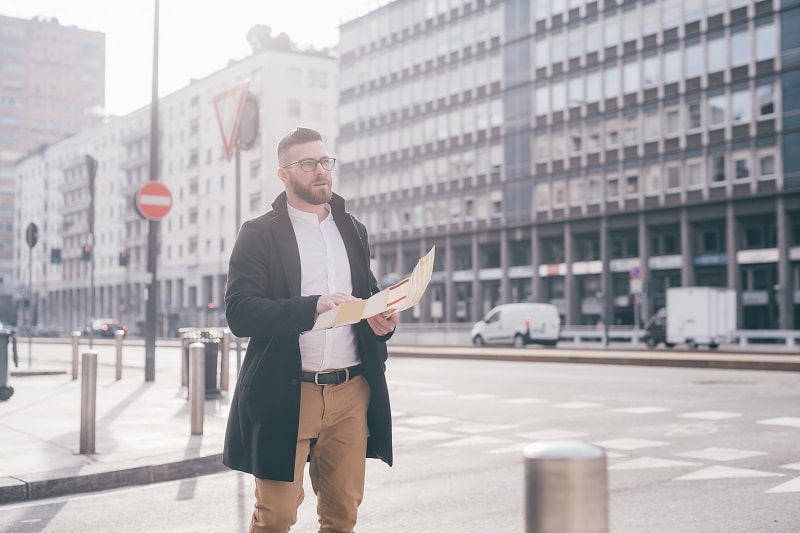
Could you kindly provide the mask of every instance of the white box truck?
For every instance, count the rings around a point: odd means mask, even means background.
[[[722,343],[732,342],[736,338],[737,317],[736,292],[732,289],[713,287],[673,287],[666,290],[666,346],[685,343],[692,347],[706,345],[710,348],[716,348]]]

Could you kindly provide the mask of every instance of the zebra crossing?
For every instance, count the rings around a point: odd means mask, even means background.
[[[669,407],[654,405],[613,406],[580,398],[568,400],[521,396],[505,397],[495,394],[476,392],[467,394],[437,389],[431,384],[394,382],[390,381],[395,406],[412,405],[419,399],[447,400],[469,404],[476,402],[498,409],[535,408],[537,416],[511,423],[474,421],[434,413],[436,409],[426,408],[426,413],[398,410],[393,411],[395,447],[399,450],[408,446],[433,452],[456,449],[469,449],[471,453],[481,453],[489,455],[522,454],[524,448],[532,442],[545,440],[572,439],[595,443],[606,451],[610,476],[651,470],[670,471],[670,481],[678,483],[702,481],[772,478],[776,482],[763,493],[800,493],[800,462],[781,464],[779,460],[771,460],[768,443],[761,449],[732,448],[727,441],[715,446],[676,451],[670,439],[693,434],[714,434],[712,425],[742,418],[746,413],[716,410],[675,412]],[[585,431],[572,429],[559,413],[592,413],[594,421],[606,415],[640,417],[644,415],[663,417],[665,422],[676,422],[660,439],[627,436],[613,437],[593,435],[590,428]],[[800,416],[777,416],[755,420],[755,425],[785,428],[792,433],[796,429],[796,438],[800,443]],[[757,458],[759,469],[752,464]],[[796,458],[800,461],[800,447]],[[632,419],[633,426],[640,422]]]

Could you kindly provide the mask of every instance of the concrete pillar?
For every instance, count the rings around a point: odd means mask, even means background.
[[[737,242],[738,230],[733,201],[729,201],[726,206],[726,237],[727,259],[727,287],[736,290],[737,314],[737,328],[741,328],[743,321],[743,311],[741,289],[741,283],[739,273],[739,267],[737,261],[737,253],[738,249]]]
[[[681,286],[693,286],[695,283],[695,276],[693,262],[692,235],[691,226],[688,217],[688,209],[684,207],[680,212],[680,226],[681,248],[682,261],[681,276]]]
[[[565,221],[563,228],[563,232],[564,259],[566,267],[565,280],[565,302],[566,306],[565,315],[565,319],[566,325],[573,325],[577,324],[578,309],[577,306],[577,290],[574,273],[572,267],[574,259],[574,248],[572,231],[570,221]]]
[[[783,196],[778,196],[776,202],[776,220],[778,253],[777,278],[777,287],[771,287],[777,300],[778,308],[778,329],[795,329],[799,326],[794,323],[793,300],[794,289],[791,274],[791,266],[789,258],[790,244],[789,223]]]

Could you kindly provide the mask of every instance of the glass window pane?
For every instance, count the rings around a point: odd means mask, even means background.
[[[777,44],[776,33],[774,24],[767,25],[758,27],[756,31],[756,60],[759,61],[774,58],[777,53]]]
[[[716,126],[724,124],[726,120],[727,110],[727,95],[724,94],[708,98],[709,118],[709,124],[712,126]]]
[[[629,94],[638,92],[640,84],[640,75],[638,62],[634,61],[635,62],[628,63],[624,65],[624,93]]]
[[[701,45],[693,45],[685,48],[685,72],[686,78],[694,78],[702,75],[705,69],[703,58],[702,48]]]
[[[537,88],[535,92],[536,106],[536,114],[541,115],[548,114],[550,110],[549,101],[549,87],[546,86]]]
[[[689,129],[694,129],[702,127],[702,108],[699,102],[688,103]]]
[[[774,105],[773,84],[767,84],[765,85],[761,85],[757,87],[757,93],[759,116],[770,115],[774,113]]]
[[[718,154],[710,156],[710,171],[712,183],[721,183],[726,181],[725,162],[725,158],[724,154]]]
[[[725,69],[727,66],[727,53],[726,42],[722,37],[718,39],[710,40],[707,44],[707,63],[709,72],[714,72]]]
[[[617,17],[606,19],[604,26],[604,46],[609,47],[617,45],[619,42],[620,35],[619,20]]]
[[[752,118],[752,103],[750,91],[738,91],[733,93],[732,98],[732,117],[734,124],[738,123],[749,122]]]
[[[569,106],[571,107],[580,105],[584,103],[583,79],[579,77],[577,78],[573,78],[569,80]]]
[[[679,49],[669,52],[664,54],[664,83],[670,83],[675,82],[679,80],[681,75],[681,58]]]
[[[649,88],[657,86],[660,82],[659,67],[659,60],[658,56],[652,56],[643,60],[643,84],[644,88]]]
[[[605,69],[604,73],[605,93],[605,98],[614,98],[619,95],[620,87],[620,69],[616,67]]]
[[[750,32],[744,31],[731,35],[731,65],[734,67],[749,64],[751,58],[750,39]]]
[[[601,94],[600,77],[599,73],[595,72],[587,75],[586,80],[586,102],[591,103],[599,101]]]

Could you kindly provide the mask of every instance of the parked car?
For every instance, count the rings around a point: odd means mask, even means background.
[[[85,333],[87,335],[91,333],[95,336],[106,337],[114,337],[117,330],[122,330],[127,336],[128,326],[120,322],[119,319],[111,318],[99,318],[94,320],[90,326],[86,328]]]
[[[535,303],[513,303],[499,305],[490,310],[483,319],[475,324],[471,331],[471,338],[474,345],[497,344],[509,344],[520,347],[529,344],[556,345],[560,336],[560,317],[557,309],[553,304]]]

